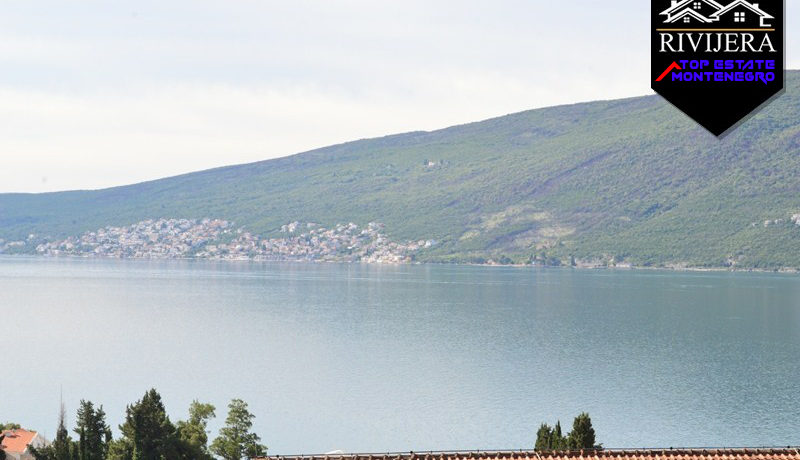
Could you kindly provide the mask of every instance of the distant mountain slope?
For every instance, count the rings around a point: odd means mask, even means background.
[[[800,71],[787,74],[787,92],[723,140],[718,140],[656,96],[579,104],[534,110],[432,132],[418,132],[342,144],[284,158],[205,171],[139,184],[96,191],[0,195],[0,238],[63,237],[109,225],[121,226],[150,218],[216,218],[230,220],[256,234],[274,235],[281,225],[294,221],[324,224],[383,222],[388,235],[401,240],[432,239],[439,243],[417,255],[418,260],[440,261],[529,260],[626,262],[638,265],[686,264],[695,266],[800,267],[800,228],[791,218],[800,212]]]

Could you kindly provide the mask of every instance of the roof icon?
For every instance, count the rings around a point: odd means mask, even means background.
[[[735,0],[724,6],[714,0],[671,0],[671,5],[658,15],[667,16],[663,23],[674,23],[681,20],[685,23],[690,23],[694,22],[703,23],[710,23],[719,22],[722,17],[734,10],[738,9],[739,11],[735,13],[741,19],[735,19],[736,22],[744,22],[744,12],[740,11],[743,8],[755,13],[759,18],[760,27],[771,27],[767,20],[775,18],[761,9],[758,3],[752,3],[746,0]]]
[[[659,14],[668,16],[664,23],[673,23],[683,18],[685,22],[689,22],[693,18],[704,23],[709,23],[715,21],[709,16],[723,9],[724,6],[714,0],[672,0],[669,8]]]
[[[751,11],[760,17],[760,27],[771,27],[766,21],[775,17],[760,9],[758,3],[751,3],[745,0],[735,0],[709,17],[716,22],[724,15],[741,6]]]
[[[701,14],[691,8],[687,7],[672,15],[668,19],[663,22],[668,23],[673,23],[683,18],[684,22],[691,22],[692,18],[702,23],[711,23],[714,21],[712,19]]]

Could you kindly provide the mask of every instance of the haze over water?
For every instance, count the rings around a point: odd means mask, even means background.
[[[54,435],[61,387],[71,424],[79,398],[103,404],[116,437],[126,407],[152,386],[161,392],[173,421],[183,418],[192,399],[213,403],[218,407],[212,438],[225,416],[227,402],[236,396],[246,400],[257,417],[255,427],[272,454],[366,451],[531,448],[540,422],[560,419],[565,428],[580,411],[590,412],[600,441],[607,447],[800,445],[800,275],[500,268],[461,266],[393,266],[326,264],[285,264],[11,258],[0,258],[0,307],[5,355],[0,390],[0,421],[12,421]]]

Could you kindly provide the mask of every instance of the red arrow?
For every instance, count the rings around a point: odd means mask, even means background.
[[[673,70],[682,70],[682,68],[675,62],[674,62],[654,81],[659,82],[664,78]]]

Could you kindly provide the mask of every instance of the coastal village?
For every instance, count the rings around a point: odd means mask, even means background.
[[[223,219],[162,219],[148,219],[125,227],[109,226],[64,239],[49,239],[32,233],[25,239],[9,241],[0,238],[0,254],[34,254],[46,256],[62,256],[149,259],[199,259],[222,260],[363,262],[385,264],[401,264],[415,262],[420,251],[433,247],[438,241],[428,239],[424,240],[397,242],[386,235],[383,223],[371,222],[362,227],[354,223],[338,224],[328,228],[316,223],[296,221],[283,225],[269,237],[262,237]],[[532,258],[531,265],[559,265],[568,264],[577,268],[633,268],[633,264],[626,261],[603,257],[592,259],[573,258],[554,262]],[[750,227],[800,226],[800,213],[793,213],[786,217],[750,223]],[[484,265],[506,265],[512,263],[501,258],[489,258]],[[688,265],[676,262],[664,266],[673,269],[689,269]],[[732,259],[727,267],[734,268],[737,262]]]
[[[36,246],[36,254],[48,256],[65,256],[154,259],[178,259],[193,258],[217,260],[312,261],[358,262],[396,264],[412,262],[416,253],[435,244],[432,240],[409,241],[402,243],[393,241],[384,234],[382,224],[371,222],[363,228],[354,223],[340,224],[329,228],[313,223],[293,222],[280,227],[280,237],[262,238],[221,219],[158,219],[142,221],[126,227],[109,226],[74,237],[41,243]],[[31,243],[13,242],[18,248]]]

